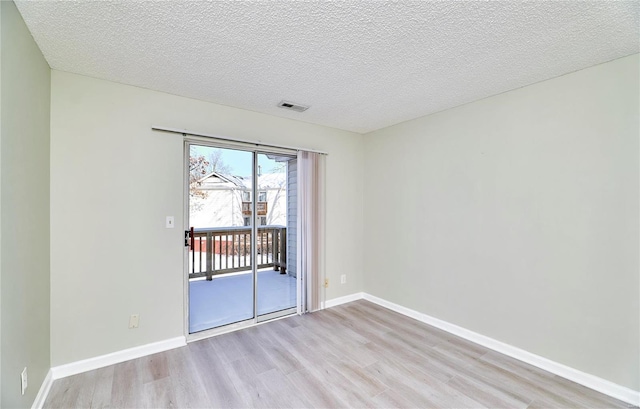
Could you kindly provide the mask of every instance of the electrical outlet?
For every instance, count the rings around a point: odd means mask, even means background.
[[[346,282],[346,274],[342,274],[344,275],[341,275],[341,284],[345,284]]]
[[[27,368],[25,367],[22,372],[21,375],[21,394],[24,395],[28,385],[27,372]]]
[[[327,277],[324,282],[324,287],[327,288],[329,287],[329,280]]]
[[[134,314],[130,316],[129,326],[129,330],[130,329],[138,328],[139,322],[139,316],[138,314]]]

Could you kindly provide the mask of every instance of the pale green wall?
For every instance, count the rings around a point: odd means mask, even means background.
[[[49,124],[50,102],[50,69],[13,3],[0,1],[1,29],[0,120],[0,232],[2,239],[0,250],[0,315],[1,397],[0,408],[30,407],[50,367],[50,346],[49,291],[50,287],[49,230]],[[20,392],[20,374],[25,365],[28,369],[29,386],[24,397]]]
[[[365,219],[364,288],[366,292],[636,390],[640,390],[639,279],[639,56],[634,55],[365,135]]]
[[[332,284],[327,290],[328,299],[350,294],[362,289],[363,173],[363,136],[358,134],[181,97],[53,70],[52,77],[51,135],[51,278],[52,365],[59,365],[136,346],[184,335],[183,256],[183,136],[151,131],[152,125],[186,128],[201,132],[280,145],[309,147],[327,151],[327,274]],[[128,330],[129,315],[140,313],[140,328]],[[176,229],[164,229],[167,215],[175,215]],[[347,273],[347,284],[340,285],[339,275]]]

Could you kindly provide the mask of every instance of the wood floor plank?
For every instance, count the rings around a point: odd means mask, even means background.
[[[228,364],[228,369],[227,373],[237,392],[241,398],[247,405],[247,407],[257,408],[267,407],[270,397],[263,391],[258,388],[258,375],[252,365],[250,365],[247,358],[243,357]]]
[[[454,377],[461,366],[457,361],[451,361],[444,357],[438,355],[437,351],[420,351],[406,346],[394,340],[382,339],[366,345],[367,348],[375,352],[381,359],[388,363],[398,364],[412,371],[425,372],[445,382]],[[393,350],[393,354],[388,353]]]
[[[142,381],[139,369],[141,362],[140,360],[132,360],[116,364],[114,367],[111,401],[114,408],[137,408],[142,406]]]
[[[227,334],[222,334],[222,335],[206,339],[192,343],[193,344],[197,344],[202,348],[211,348],[217,352],[218,356],[223,362],[228,363],[241,358],[243,354],[235,340]]]
[[[321,366],[307,369],[311,372],[319,379],[321,383],[327,386],[334,395],[335,395],[349,407],[358,408],[368,407],[370,398],[365,392],[358,388],[355,383],[348,379],[337,370],[334,365],[328,362]]]
[[[320,381],[320,379],[311,374],[310,369],[304,369],[287,375],[287,377],[294,386],[314,408],[344,408],[348,405],[343,401]]]
[[[302,324],[306,326],[315,322],[319,327],[321,332],[329,334],[336,330],[340,332],[342,340],[348,340],[353,343],[362,344],[367,344],[370,340],[363,336],[357,331],[355,331],[338,318],[330,314],[311,314],[309,319],[305,320]]]
[[[495,388],[489,388],[486,384],[461,376],[456,376],[446,383],[447,385],[468,396],[474,400],[481,403],[486,406],[492,408],[503,408],[524,409],[533,401],[530,399],[520,399],[512,394],[506,392]]]
[[[360,300],[319,312],[277,320],[254,327],[190,343],[183,347],[54,381],[44,408],[350,408],[468,408],[499,407],[525,409],[552,408],[630,408],[627,404],[542,370],[366,301]]]
[[[77,375],[61,379],[54,382],[48,397],[44,404],[51,408],[62,408],[75,407],[81,386],[84,382],[84,376],[80,375]]]
[[[156,381],[170,376],[169,375],[166,354],[159,353],[140,358],[140,362],[142,382],[146,384],[147,383]]]
[[[434,349],[442,351],[452,351],[458,356],[464,356],[469,359],[475,360],[492,351],[487,348],[460,338],[450,338],[446,340],[438,343],[434,345]]]
[[[489,352],[479,359],[478,365],[485,362],[494,367],[489,369],[494,377],[498,377],[502,371],[496,369],[496,367],[530,381],[525,389],[540,402],[546,402],[558,407],[565,407],[575,405],[590,407],[629,408],[628,404],[577,384],[515,359],[495,352]],[[510,384],[516,388],[519,382],[512,378]]]
[[[393,390],[397,392],[402,392],[403,396],[413,403],[425,407],[484,407],[481,403],[469,397],[426,371],[412,369],[405,365],[399,364],[389,360],[385,360],[368,368],[386,384]]]
[[[494,385],[505,385],[513,393],[519,393],[523,400],[526,395],[535,401],[544,402],[549,407],[571,407],[576,405],[575,401],[571,400],[552,390],[553,384],[549,384],[545,381],[541,382],[537,382],[514,372],[509,371],[482,360],[478,360],[474,369],[476,376],[483,376],[486,382],[493,382]],[[549,380],[553,377],[547,377]]]
[[[90,407],[93,409],[105,409],[111,407],[111,400],[113,380],[114,370],[114,366],[110,366],[102,368],[90,372],[95,372],[95,384]]]
[[[406,399],[400,394],[390,389],[388,389],[376,396],[371,399],[372,408],[382,409],[399,408],[403,409],[408,408],[418,408],[418,406],[410,402]]]
[[[360,312],[369,319],[377,322],[382,325],[392,328],[394,332],[400,331],[418,336],[423,336],[426,338],[436,338],[439,342],[455,336],[433,327],[426,325],[416,325],[417,321],[403,315],[368,302],[357,302],[352,304],[352,308]]]
[[[333,365],[338,372],[348,379],[360,390],[370,397],[373,397],[388,389],[387,385],[377,379],[362,368],[348,361],[344,361]]]
[[[487,362],[495,366],[500,367],[510,372],[517,374],[533,381],[538,381],[542,379],[551,380],[553,379],[554,375],[541,369],[496,352],[491,351],[481,357],[480,360]]]
[[[164,377],[143,384],[142,394],[143,398],[140,406],[147,409],[168,408],[177,408],[176,400],[171,378],[169,377]]]
[[[78,386],[79,385],[83,385],[78,387],[79,391],[77,393],[74,405],[76,407],[91,407],[96,384],[97,373],[93,371],[91,372],[84,375],[86,376],[79,377],[79,382],[72,379],[72,385]]]
[[[198,374],[192,355],[187,347],[182,347],[165,352],[171,380],[174,391],[176,406],[180,408],[204,408],[211,407],[204,385],[201,378]]]
[[[262,349],[269,357],[271,361],[282,373],[287,374],[303,369],[303,365],[289,350],[288,346],[279,342],[275,339],[270,337],[267,331],[262,331],[259,335],[261,340],[265,340],[268,339],[269,341],[263,341],[261,344]]]
[[[281,343],[288,345],[288,350],[297,360],[303,364],[304,368],[310,368],[323,365],[325,362],[330,361],[338,362],[344,359],[343,351],[333,347],[333,343],[327,340],[326,334],[318,333],[314,333],[308,330],[307,327],[300,326],[296,328],[289,328],[276,321],[271,327],[281,339],[289,341]]]
[[[324,351],[326,356],[331,360],[336,360],[332,357],[337,357],[339,361],[351,361],[361,366],[366,366],[377,361],[377,357],[364,347],[370,340],[359,336],[355,336],[353,331],[343,326],[335,326],[330,332],[325,325],[318,325],[318,322],[310,322],[305,324],[304,328],[310,331],[314,339],[319,345],[320,350]],[[336,333],[341,335],[339,338],[331,335]]]
[[[273,399],[267,406],[273,408],[305,408],[311,406],[310,402],[306,400],[304,396],[296,389],[287,376],[277,369],[274,369],[258,375],[259,389],[269,392]]]
[[[202,345],[207,346],[203,343],[200,347],[191,348],[194,364],[202,382],[210,404],[215,407],[228,408],[241,408],[246,407],[246,404],[238,394],[228,375],[228,364],[224,363],[215,353],[212,348],[204,348]]]

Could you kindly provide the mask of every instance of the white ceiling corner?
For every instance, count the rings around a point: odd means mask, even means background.
[[[15,1],[26,23],[52,68],[270,114],[363,133],[639,52],[639,1],[496,2],[366,1],[327,2],[251,1],[185,2],[69,1]],[[282,99],[312,106],[302,114],[276,107]]]

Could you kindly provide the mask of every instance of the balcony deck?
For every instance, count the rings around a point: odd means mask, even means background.
[[[189,291],[190,315],[189,332],[192,333],[252,318],[253,314],[253,292],[251,271],[240,272],[213,277],[212,281],[207,281],[204,277],[199,279],[190,279],[189,284]],[[283,274],[270,268],[258,270],[258,295],[257,299],[259,315],[294,307],[296,306],[296,279],[288,274]]]

